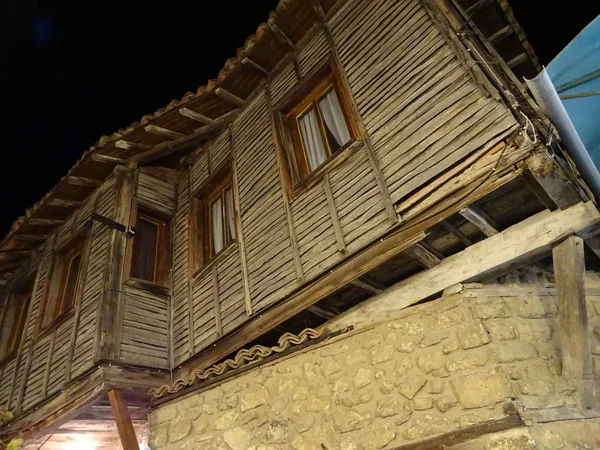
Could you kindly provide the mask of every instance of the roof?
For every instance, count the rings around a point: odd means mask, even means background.
[[[109,136],[102,136],[95,145],[89,148],[52,190],[14,222],[9,232],[0,242],[0,282],[3,274],[13,270],[43,242],[41,237],[49,234],[75,211],[113,172],[115,166],[133,159],[144,161],[178,150],[190,149],[216,134],[222,128],[233,121],[239,111],[265,79],[290,57],[292,45],[301,47],[322,20],[313,5],[319,4],[325,17],[333,15],[347,0],[281,0],[275,10],[271,13],[267,22],[260,25],[255,34],[249,37],[234,57],[227,60],[215,79],[209,80],[194,92],[189,92],[180,99],[174,99],[166,106]],[[510,48],[516,45],[530,56],[525,69],[530,70],[539,63],[513,16],[505,0],[459,0],[463,3],[475,2],[475,9],[486,8],[485,17],[493,18],[493,24],[508,24],[515,41]],[[493,30],[488,28],[479,11],[473,18],[488,36]],[[39,219],[51,219],[42,225]]]

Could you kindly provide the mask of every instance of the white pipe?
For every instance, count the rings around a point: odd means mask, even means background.
[[[551,80],[545,68],[533,80],[525,80],[542,110],[550,119],[558,131],[560,136],[566,147],[567,151],[573,160],[583,179],[586,183],[596,199],[596,203],[600,202],[600,174],[577,132]]]

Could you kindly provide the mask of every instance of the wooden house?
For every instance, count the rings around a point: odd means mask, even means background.
[[[273,346],[281,335],[318,327],[398,282],[431,271],[448,259],[545,210],[565,210],[591,197],[549,126],[521,82],[523,75],[534,75],[540,66],[505,0],[284,0],[212,81],[91,147],[54,189],[18,220],[0,244],[2,325],[0,352],[0,407],[14,412],[14,419],[0,429],[1,436],[21,436],[34,448],[55,449],[80,439],[93,439],[97,448],[118,448],[115,417],[125,449],[138,448],[130,422],[143,426],[153,403],[151,389],[164,401],[202,381],[194,375],[255,344]],[[476,272],[431,284],[428,293],[416,295],[404,307],[434,296],[453,284],[478,277]],[[574,222],[594,250],[591,228],[599,218],[589,203]],[[480,270],[504,267],[525,257],[516,253]],[[552,243],[539,244],[526,255],[546,256]]]

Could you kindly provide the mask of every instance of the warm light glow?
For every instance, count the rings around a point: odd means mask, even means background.
[[[65,450],[96,450],[97,446],[95,442],[88,438],[79,438],[67,444],[64,447]]]

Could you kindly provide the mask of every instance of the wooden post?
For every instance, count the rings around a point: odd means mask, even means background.
[[[108,396],[113,414],[117,427],[123,449],[124,450],[139,450],[139,446],[131,418],[127,406],[127,402],[122,390],[112,390],[108,392]]]
[[[553,250],[553,261],[558,293],[560,346],[562,357],[562,375],[568,381],[578,386],[580,397],[580,407],[587,409],[591,409],[594,403],[595,393],[595,383],[593,375],[589,340],[588,319],[587,315],[584,278],[585,274],[584,243],[582,238],[575,236],[571,236],[556,246]]]
[[[121,330],[124,298],[121,287],[123,276],[127,243],[127,237],[125,232],[113,228],[110,232],[108,265],[105,276],[103,294],[99,308],[100,313],[98,319],[97,336],[96,361],[107,360],[118,360],[120,349]],[[127,226],[129,224],[135,181],[135,169],[118,165],[115,169],[117,179],[116,188],[116,200],[114,218],[116,222]]]

